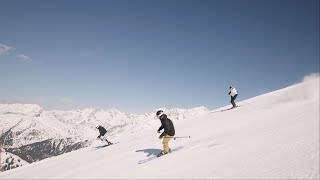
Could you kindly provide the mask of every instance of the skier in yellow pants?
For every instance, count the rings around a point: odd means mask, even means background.
[[[168,143],[172,138],[172,136],[166,135],[163,137],[163,141],[162,141],[164,152],[168,152],[167,153],[171,151],[168,145]]]
[[[161,121],[161,125],[158,130],[157,132],[160,133],[161,130],[164,129],[164,131],[159,137],[159,139],[162,139],[163,137],[162,145],[163,143],[163,151],[159,154],[157,155],[158,157],[162,155],[166,154],[170,152],[170,149],[168,143],[175,134],[175,131],[174,126],[172,122],[167,116],[168,115],[164,114],[162,110],[158,110],[156,114],[157,118]]]

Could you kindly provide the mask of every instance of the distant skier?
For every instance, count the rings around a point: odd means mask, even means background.
[[[233,107],[232,108],[238,107],[237,106],[234,101],[236,100],[234,99],[236,99],[238,94],[236,89],[234,88],[236,87],[230,86],[230,92],[227,94],[231,95],[231,101],[230,102],[232,103]]]
[[[164,114],[162,110],[158,110],[156,114],[157,118],[161,121],[161,125],[157,131],[159,134],[161,130],[164,129],[164,131],[159,137],[159,139],[162,139],[163,137],[162,145],[163,143],[163,151],[161,151],[161,153],[157,155],[159,157],[170,152],[171,151],[168,145],[168,143],[175,134],[175,131],[174,126],[171,120],[169,118],[168,119],[166,114]]]
[[[112,143],[108,141],[105,135],[106,135],[107,131],[105,128],[99,125],[96,126],[96,127],[99,131],[100,135],[96,138],[99,139],[104,142],[105,140],[108,144],[108,145],[112,144]]]

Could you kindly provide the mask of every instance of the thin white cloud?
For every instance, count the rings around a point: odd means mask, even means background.
[[[0,43],[0,57],[2,55],[9,54],[10,51],[14,50],[14,48],[4,44]]]
[[[23,54],[18,54],[20,55],[16,55],[16,56],[20,61],[29,63],[32,62],[32,58]]]
[[[15,52],[16,50],[16,48],[0,43],[0,56],[7,55],[13,56],[13,57],[17,58],[20,62],[31,63],[35,63],[31,57],[24,54],[19,54]],[[43,64],[41,61],[39,64]],[[15,53],[10,53],[13,52]]]
[[[59,102],[65,104],[73,104],[74,102],[71,98],[63,97],[59,99]]]

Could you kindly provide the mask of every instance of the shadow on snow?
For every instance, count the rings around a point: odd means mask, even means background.
[[[147,157],[154,155],[156,156],[157,155],[163,150],[159,149],[143,149],[141,150],[136,150],[136,152],[142,152],[147,153]]]

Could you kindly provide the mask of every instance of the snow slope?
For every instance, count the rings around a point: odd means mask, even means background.
[[[109,140],[120,143],[111,146],[94,150],[94,146],[102,145],[98,140],[90,147],[43,160],[23,167],[0,173],[0,179],[124,179],[182,179],[186,178],[205,179],[228,179],[319,179],[319,76],[316,77],[308,78],[303,82],[283,89],[236,103],[241,107],[227,111],[221,111],[229,108],[230,106],[223,107],[201,115],[181,120],[173,120],[177,136],[191,136],[191,138],[171,140],[169,144],[172,148],[182,146],[184,147],[179,151],[139,165],[139,161],[150,157],[159,152],[162,148],[161,140],[157,139],[159,135],[156,131],[160,124],[159,120],[152,120],[147,129],[127,133]]]

